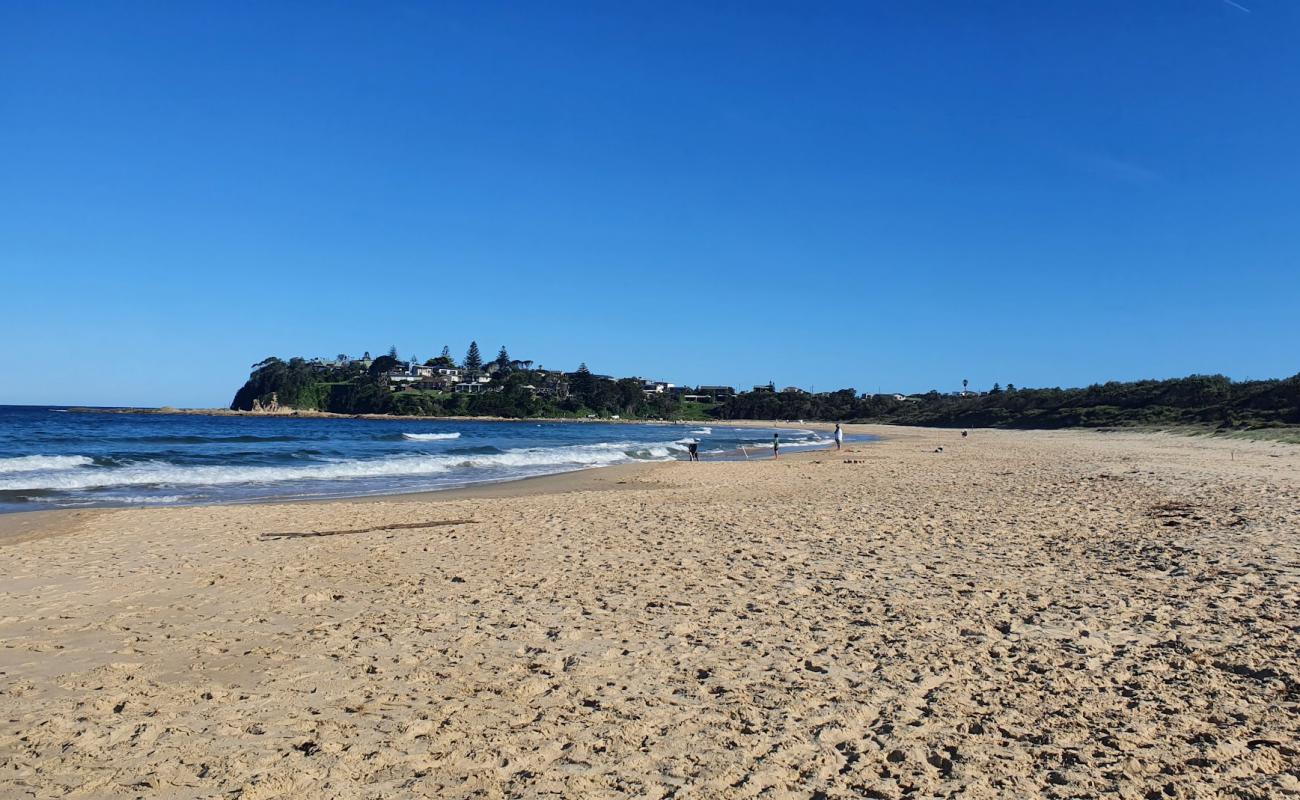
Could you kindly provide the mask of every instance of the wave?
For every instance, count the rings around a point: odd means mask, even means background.
[[[697,429],[691,430],[690,433],[696,435],[711,435],[713,432],[712,428],[706,426]]]
[[[781,438],[779,442],[781,448],[826,446],[834,443],[832,439],[813,436],[812,438],[796,439]],[[763,449],[770,450],[772,446],[772,439],[765,439],[761,440],[741,440],[737,446],[748,450]]]
[[[821,438],[815,437],[810,439],[796,440],[781,440],[781,447],[798,447],[823,446],[833,444],[833,439],[827,438]]]
[[[97,489],[131,486],[208,486],[242,484],[262,484],[303,481],[417,477],[436,475],[459,469],[489,469],[508,470],[520,468],[578,469],[644,460],[669,460],[686,449],[677,443],[657,442],[646,443],[620,442],[545,448],[526,448],[479,455],[398,455],[366,460],[340,460],[334,462],[279,466],[202,465],[184,466],[162,461],[138,462],[121,467],[55,472],[0,478],[0,491]]]
[[[115,502],[127,503],[134,504],[167,503],[177,503],[190,498],[185,495],[131,496],[116,496],[111,499]]]
[[[31,455],[27,456],[8,458],[0,458],[0,473],[11,473],[68,469],[94,464],[93,459],[81,455],[62,456]]]
[[[198,496],[190,495],[114,495],[103,498],[106,502],[138,505],[153,504],[174,504],[193,499]],[[66,497],[30,498],[37,502],[66,503]]]
[[[458,432],[451,432],[447,433],[401,433],[402,438],[408,440],[421,441],[458,439],[462,435]]]

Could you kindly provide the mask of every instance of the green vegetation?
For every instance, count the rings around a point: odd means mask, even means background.
[[[786,419],[847,420],[944,427],[1057,428],[1131,426],[1260,431],[1275,430],[1281,436],[1296,435],[1290,426],[1300,426],[1300,374],[1283,380],[1233,381],[1222,375],[1195,375],[1184,378],[1159,381],[1111,382],[1080,388],[1021,389],[996,386],[990,392],[965,396],[942,395],[936,392],[900,398],[890,395],[858,395],[851,389],[816,395],[798,392],[753,392],[736,395],[716,410],[721,419]]]
[[[391,374],[409,369],[395,357],[396,348],[372,361],[347,361],[345,356],[330,364],[314,363],[298,357],[285,361],[273,356],[254,366],[252,374],[231,402],[231,409],[247,410],[277,406],[346,414],[391,414],[417,416],[489,416],[513,418],[542,417],[652,419],[710,419],[711,404],[684,402],[671,393],[647,392],[641,380],[633,378],[615,380],[593,375],[584,365],[571,375],[533,367],[533,361],[513,361],[504,346],[494,361],[484,366],[476,343],[471,343],[462,368],[469,391],[450,391],[452,380],[437,388],[424,388],[424,381],[404,381],[405,385],[396,385]],[[457,368],[444,347],[441,355],[424,363],[433,370]]]
[[[1049,428],[1138,426],[1218,432],[1300,441],[1300,374],[1283,380],[1233,381],[1221,375],[1195,375],[1180,379],[1104,383],[1081,388],[1018,389],[1010,385],[983,393],[898,395],[859,395],[853,388],[815,394],[799,391],[759,390],[737,394],[717,404],[683,399],[677,393],[653,390],[637,378],[613,379],[593,374],[584,363],[572,374],[532,367],[534,362],[512,360],[503,345],[494,361],[484,365],[476,342],[471,344],[463,364],[457,368],[445,346],[440,356],[425,362],[427,377],[403,378],[412,368],[397,359],[396,348],[374,360],[348,361],[344,356],[329,364],[271,357],[258,364],[231,404],[232,409],[279,406],[347,414],[389,414],[431,416],[541,417],[708,420],[763,419],[872,422],[947,427]],[[459,377],[439,375],[437,369],[462,369]]]

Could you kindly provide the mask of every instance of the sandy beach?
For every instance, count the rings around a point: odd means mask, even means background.
[[[426,797],[993,797],[1268,798],[1300,794],[1300,446],[1139,433],[951,431],[862,427],[886,439],[846,452],[784,453],[779,460],[634,465],[445,494],[360,501],[47,513],[0,520],[0,797],[335,798]]]

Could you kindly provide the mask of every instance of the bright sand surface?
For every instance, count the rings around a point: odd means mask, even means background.
[[[844,453],[785,453],[779,461],[672,463],[611,469],[435,497],[300,504],[72,512],[7,520],[0,552],[0,796],[301,798],[426,796],[871,797],[1279,797],[1300,787],[1300,446],[1133,433],[944,431],[866,427],[888,439]],[[451,520],[471,523],[270,540],[261,535]]]

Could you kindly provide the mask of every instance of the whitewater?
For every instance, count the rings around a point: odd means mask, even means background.
[[[669,424],[517,422],[228,417],[67,412],[64,408],[0,407],[0,512],[62,507],[162,505],[391,494],[433,490],[630,463],[686,459],[688,442],[712,458],[744,458],[770,451],[772,430],[709,424]],[[813,430],[780,430],[782,447],[825,447],[831,440]]]

